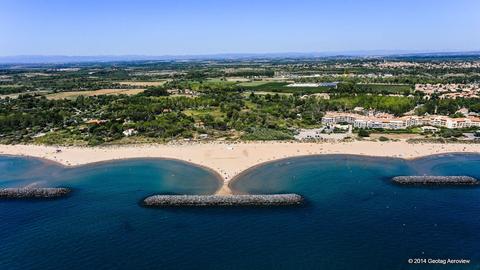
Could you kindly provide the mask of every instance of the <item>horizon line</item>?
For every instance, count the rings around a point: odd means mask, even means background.
[[[313,57],[311,58],[344,57],[385,57],[427,55],[449,56],[470,55],[480,55],[480,49],[476,50],[411,50],[407,49],[403,50],[390,50],[376,49],[374,50],[361,50],[302,52],[257,52],[249,53],[233,52],[202,54],[165,54],[161,55],[137,54],[109,54],[87,55],[51,54],[36,54],[0,55],[0,64],[39,64],[43,63],[47,64],[62,63],[99,62],[130,61],[193,60],[226,59],[241,59],[248,58],[252,59],[271,58],[292,58],[297,57],[304,58]]]
[[[337,54],[348,53],[346,54],[360,53],[364,54],[371,53],[444,53],[469,53],[476,52],[480,53],[480,48],[476,49],[434,49],[430,50],[418,49],[366,49],[344,50],[306,51],[289,51],[267,52],[224,52],[202,53],[171,53],[157,54],[135,53],[116,54],[116,53],[111,54],[107,53],[103,54],[70,54],[66,53],[52,54],[32,53],[28,53],[4,55],[0,55],[0,58],[27,56],[39,56],[52,57],[56,56],[73,57],[88,57],[111,56],[136,56],[155,57],[178,56],[199,56],[222,55],[258,55],[281,54]]]

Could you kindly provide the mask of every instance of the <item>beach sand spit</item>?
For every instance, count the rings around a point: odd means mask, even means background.
[[[353,142],[331,143],[268,142],[234,143],[223,143],[219,142],[205,143],[165,144],[121,146],[89,147],[74,147],[31,145],[0,145],[0,154],[7,155],[26,156],[42,158],[54,161],[67,166],[75,166],[104,161],[135,158],[164,158],[181,160],[207,167],[216,172],[227,182],[245,170],[262,163],[285,158],[298,156],[332,154],[349,154],[410,159],[429,155],[449,153],[480,153],[480,144],[437,144],[433,143],[413,144],[405,142],[381,142],[355,141]],[[227,190],[223,190],[227,194],[231,192]]]

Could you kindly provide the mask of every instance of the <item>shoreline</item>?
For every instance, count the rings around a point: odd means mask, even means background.
[[[394,159],[403,160],[412,160],[424,158],[428,157],[432,157],[444,155],[453,155],[457,154],[462,155],[480,155],[480,152],[445,152],[443,153],[439,153],[423,155],[418,156],[414,157],[405,158],[399,157],[381,156],[377,156],[361,154],[340,153],[330,154],[323,154],[301,155],[292,157],[282,158],[274,160],[268,161],[254,165],[244,170],[230,179],[228,182],[225,182],[224,186],[228,186],[228,190],[232,190],[232,194],[239,194],[241,195],[249,193],[246,193],[239,192],[230,186],[232,185],[246,174],[262,166],[277,162],[285,161],[291,158],[316,157],[315,156],[319,157],[324,156],[337,156],[346,155],[355,157],[378,158]]]
[[[221,195],[231,194],[229,183],[247,170],[271,162],[294,157],[321,155],[338,154],[411,159],[438,154],[459,153],[466,153],[480,154],[480,144],[453,144],[419,143],[413,144],[402,141],[398,142],[387,142],[353,141],[355,142],[321,143],[287,142],[239,142],[229,143],[221,142],[180,144],[176,145],[170,144],[156,144],[121,146],[80,147],[32,145],[0,145],[0,155],[20,156],[40,158],[55,162],[67,167],[72,167],[103,162],[130,159],[153,158],[178,160],[207,169],[225,183],[216,193]]]

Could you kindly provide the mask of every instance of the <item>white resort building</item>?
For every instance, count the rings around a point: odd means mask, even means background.
[[[332,125],[340,123],[345,123],[352,124],[354,128],[385,129],[404,129],[416,126],[426,126],[443,127],[452,129],[459,128],[480,127],[480,117],[475,117],[471,116],[462,118],[452,118],[444,116],[435,115],[425,116],[411,116],[395,117],[390,114],[380,114],[373,116],[368,116],[351,113],[347,113],[327,112],[322,119],[322,123],[326,125]]]

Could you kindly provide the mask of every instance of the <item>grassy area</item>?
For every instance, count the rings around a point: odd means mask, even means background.
[[[209,114],[215,118],[219,117],[223,117],[225,114],[218,109],[210,110],[205,109],[203,110],[186,110],[182,113],[185,113],[186,115],[194,117],[194,118],[197,117],[203,116]]]
[[[208,89],[222,89],[229,88],[235,85],[237,83],[233,82],[226,81],[220,80],[208,80],[203,82],[195,81],[191,81],[187,84],[190,84],[188,85],[190,89],[196,91]]]
[[[124,85],[126,85],[138,87],[145,87],[156,86],[160,86],[164,85],[167,81],[168,80],[163,80],[161,81],[125,81],[119,82],[119,84]]]
[[[292,132],[279,130],[263,128],[253,129],[252,131],[247,133],[242,136],[242,139],[247,140],[291,140],[294,138]]]
[[[73,133],[66,130],[62,130],[60,131],[50,132],[45,135],[46,136],[39,137],[34,140],[34,143],[38,144],[57,145],[68,145],[83,146],[87,144],[83,135],[77,134],[74,131]]]

